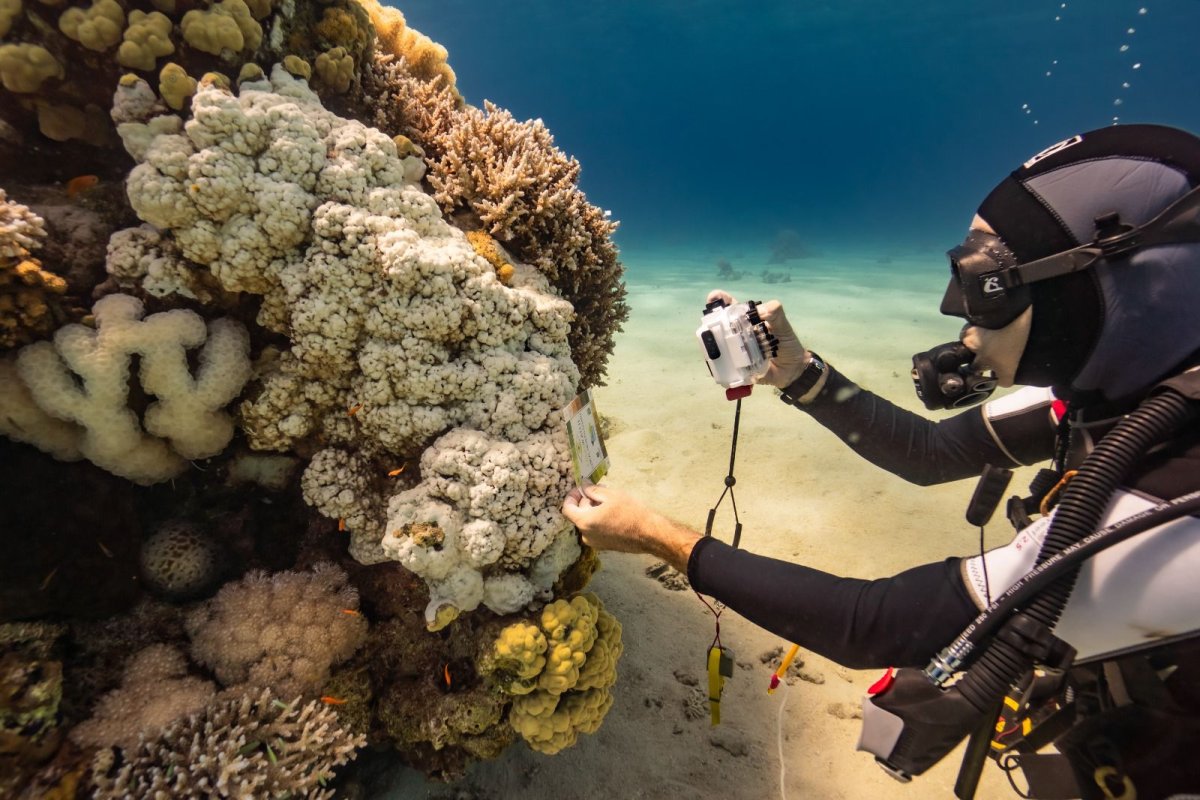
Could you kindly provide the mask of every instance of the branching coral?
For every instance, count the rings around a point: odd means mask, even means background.
[[[456,97],[460,99],[456,87],[456,76],[446,61],[448,56],[446,49],[419,32],[409,27],[401,11],[393,6],[385,6],[374,0],[359,0],[360,4],[366,9],[375,28],[379,50],[385,54],[402,57],[415,75],[425,81],[438,80]]]
[[[366,81],[369,90],[385,101],[376,107],[376,125],[414,139],[428,155],[430,182],[443,209],[451,215],[469,213],[481,220],[487,232],[507,245],[517,258],[538,268],[576,309],[570,340],[572,354],[585,385],[601,385],[607,359],[612,351],[614,336],[628,316],[622,273],[612,235],[617,226],[608,213],[588,203],[577,184],[580,164],[555,147],[552,135],[540,120],[518,122],[506,111],[486,102],[484,109],[456,105],[454,96],[437,81],[419,79],[405,61],[388,62],[381,59],[375,63]]]
[[[183,469],[187,459],[207,458],[221,451],[233,435],[233,424],[222,408],[238,394],[250,374],[247,333],[240,323],[222,318],[207,324],[198,314],[185,310],[164,311],[141,320],[144,305],[134,297],[116,294],[101,299],[94,305],[95,329],[76,323],[59,328],[53,342],[39,342],[21,349],[16,368],[29,396],[51,417],[77,424],[82,428],[77,450],[97,465],[136,482],[147,484],[169,479]],[[140,420],[128,403],[131,360],[139,355],[142,390],[156,397]],[[192,375],[188,351],[199,346],[199,368]],[[57,440],[45,444],[46,450],[59,446]],[[40,447],[41,441],[24,439]]]
[[[168,727],[159,737],[144,742],[136,751],[126,752],[119,766],[111,750],[101,751],[93,764],[92,775],[96,798],[159,797],[183,798],[240,797],[286,797],[331,798],[334,792],[325,788],[335,769],[353,759],[366,738],[347,731],[340,723],[334,710],[318,701],[284,703],[267,689],[208,704],[202,711]]]
[[[211,682],[187,675],[187,663],[182,653],[170,645],[158,644],[145,648],[132,656],[126,666],[121,686],[101,698],[91,718],[72,729],[71,736],[79,745],[95,747],[117,746],[131,754],[136,748],[141,738],[154,739],[169,725],[204,708],[215,697],[215,687]]]
[[[329,678],[331,667],[350,657],[363,641],[368,626],[358,611],[358,595],[341,569],[329,564],[319,564],[311,572],[251,573],[241,580],[224,586],[214,598],[191,612],[185,623],[192,640],[192,655],[199,662],[212,668],[222,685],[271,686],[285,696],[314,692]]]
[[[543,609],[538,624],[522,621],[504,628],[489,651],[481,658],[480,668],[502,692],[515,696],[509,718],[510,724],[536,750],[551,755],[575,743],[579,733],[590,733],[597,730],[612,703],[611,688],[616,682],[616,666],[623,649],[620,624],[602,606],[593,593],[566,600],[558,600]]]

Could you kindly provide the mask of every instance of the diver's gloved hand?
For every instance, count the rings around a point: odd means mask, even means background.
[[[776,300],[770,300],[758,306],[760,317],[766,322],[769,329],[779,342],[776,356],[771,358],[767,371],[756,383],[783,388],[795,381],[805,369],[809,361],[809,354],[799,340],[786,317],[782,305]],[[720,298],[728,305],[734,305],[737,301],[728,293],[722,290],[714,290],[708,294],[706,303]]]

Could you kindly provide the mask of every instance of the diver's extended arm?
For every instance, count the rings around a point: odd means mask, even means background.
[[[802,647],[853,668],[897,666],[925,666],[931,654],[955,638],[978,613],[960,576],[960,559],[954,558],[909,569],[892,577],[874,580],[844,578],[799,565],[738,550],[714,538],[703,538],[693,546],[687,567],[689,580],[694,590],[717,599],[750,621]]]
[[[811,402],[798,406],[872,463],[915,484],[930,485],[979,475],[985,464],[1007,467],[1031,464],[1052,457],[1055,428],[1050,415],[1048,395],[1041,393],[1025,404],[1001,401],[994,401],[936,422],[908,411],[858,386],[831,366],[823,388]]]

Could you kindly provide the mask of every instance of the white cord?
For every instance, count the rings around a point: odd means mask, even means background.
[[[786,772],[786,763],[784,757],[782,724],[784,708],[786,704],[788,689],[788,685],[786,681],[781,681],[783,691],[777,718],[777,740],[778,752],[780,763],[780,794],[781,800],[786,800],[785,776]]]

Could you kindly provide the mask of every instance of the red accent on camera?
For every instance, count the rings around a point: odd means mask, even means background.
[[[753,387],[752,385],[740,386],[742,387],[727,388],[725,393],[727,400],[731,401],[741,399],[750,395]]]

